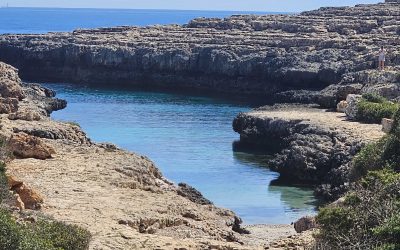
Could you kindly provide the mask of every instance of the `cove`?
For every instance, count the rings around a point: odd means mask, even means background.
[[[245,224],[280,224],[289,223],[304,215],[315,213],[315,199],[311,189],[295,187],[270,185],[272,181],[277,179],[279,174],[269,170],[265,163],[265,156],[232,151],[232,143],[240,137],[232,131],[232,121],[239,112],[248,111],[251,107],[245,103],[217,98],[179,94],[98,88],[66,84],[42,84],[55,90],[58,98],[66,99],[68,103],[67,108],[53,113],[52,117],[57,120],[78,122],[91,139],[98,142],[111,142],[122,148],[147,156],[158,166],[166,178],[176,183],[185,182],[202,192],[204,196],[212,201],[218,206],[225,207],[234,211],[243,219]]]

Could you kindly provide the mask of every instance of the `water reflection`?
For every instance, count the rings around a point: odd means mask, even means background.
[[[272,194],[277,195],[284,205],[286,211],[290,211],[290,213],[294,213],[299,215],[308,213],[310,214],[314,214],[318,201],[313,194],[313,187],[308,187],[292,186],[287,183],[284,185],[279,185],[279,173],[274,172],[270,171],[269,175],[273,177],[267,185],[268,193]],[[255,153],[237,152],[237,150],[234,154],[235,159],[245,164],[258,168],[263,168],[268,169],[267,162],[274,156],[265,154],[260,152]]]
[[[177,183],[185,182],[202,192],[205,197],[213,201],[217,206],[229,208],[237,213],[247,224],[264,223],[289,223],[301,216],[314,210],[313,206],[299,207],[299,203],[307,204],[311,192],[302,194],[291,187],[284,191],[270,190],[270,183],[278,178],[278,174],[269,170],[265,163],[269,157],[265,154],[249,154],[232,151],[232,141],[238,139],[238,135],[232,130],[232,121],[239,112],[245,112],[251,108],[247,105],[217,98],[181,94],[97,88],[63,84],[47,85],[56,90],[59,98],[68,100],[68,108],[51,114],[54,119],[78,122],[94,141],[109,141],[121,147],[147,156],[153,160],[167,178]]]

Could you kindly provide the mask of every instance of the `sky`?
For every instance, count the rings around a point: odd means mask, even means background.
[[[110,8],[133,9],[169,9],[192,10],[227,10],[250,11],[266,11],[289,12],[295,12],[314,9],[324,6],[346,6],[364,3],[375,3],[383,1],[375,0],[0,0],[0,5],[4,6],[8,3],[10,7],[53,7],[76,8]]]

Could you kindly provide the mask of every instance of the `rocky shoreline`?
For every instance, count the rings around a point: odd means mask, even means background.
[[[387,62],[392,65],[400,65],[399,42],[400,13],[398,1],[388,0],[384,3],[337,8],[324,8],[295,15],[238,15],[223,19],[213,18],[200,18],[193,20],[186,25],[170,25],[164,26],[103,28],[88,30],[79,30],[69,33],[50,33],[42,35],[0,35],[0,60],[19,68],[22,78],[26,80],[66,82],[82,84],[102,84],[108,86],[126,86],[148,88],[159,88],[177,90],[205,91],[211,93],[226,93],[242,96],[257,96],[269,101],[302,102],[319,101],[327,106],[332,105],[332,98],[341,91],[350,92],[360,91],[358,79],[377,64],[376,53],[381,45],[385,45],[388,51]],[[328,93],[318,91],[332,85]],[[338,91],[336,84],[343,86]]]
[[[216,207],[196,190],[185,184],[175,185],[164,178],[158,169],[148,158],[122,150],[111,144],[101,144],[92,142],[76,124],[54,121],[48,117],[52,111],[65,107],[65,101],[54,98],[55,93],[38,85],[22,83],[15,68],[0,62],[1,126],[0,135],[6,143],[7,150],[15,156],[7,165],[7,175],[10,192],[13,197],[0,206],[13,210],[15,218],[27,216],[34,222],[35,215],[49,216],[57,220],[78,225],[88,230],[93,235],[89,249],[262,249],[275,241],[288,236],[296,234],[290,225],[285,225],[272,227],[264,226],[264,233],[252,234],[241,226],[241,220],[231,211]]]
[[[304,184],[317,185],[315,194],[321,198],[332,201],[339,198],[348,188],[349,178],[349,164],[354,156],[365,145],[381,138],[384,134],[381,125],[373,124],[365,124],[348,121],[345,114],[333,112],[310,105],[277,105],[258,108],[247,113],[240,113],[233,122],[233,129],[240,134],[240,143],[256,148],[264,148],[275,154],[272,160],[268,163],[271,169],[281,173],[280,180],[292,184]],[[272,150],[271,143],[275,146]]]
[[[281,178],[291,182],[316,185],[316,195],[329,200],[336,199],[347,190],[349,162],[362,146],[383,136],[380,126],[347,121],[342,114],[328,112],[349,94],[376,93],[395,101],[400,97],[400,1],[386,0],[385,3],[337,8],[324,8],[295,15],[239,15],[224,19],[198,18],[185,25],[102,28],[90,30],[79,30],[69,33],[50,33],[42,35],[0,35],[0,60],[19,68],[22,79],[33,81],[56,81],[124,87],[157,88],[179,90],[201,91],[263,98],[264,102],[318,104],[318,108],[308,105],[278,105],[260,108],[238,116],[233,123],[234,130],[240,134],[242,143],[255,148],[272,150],[277,154],[270,162],[271,168],[281,174]],[[120,149],[110,144],[93,143],[77,125],[53,121],[48,117],[51,112],[65,107],[67,102],[55,98],[54,92],[34,84],[23,84],[15,68],[0,62],[0,91],[1,135],[8,141],[10,150],[17,157],[6,165],[11,189],[15,199],[10,202],[16,213],[29,209],[39,209],[41,213],[59,220],[80,225],[94,234],[90,249],[125,249],[129,248],[160,249],[263,249],[267,247],[285,247],[285,243],[271,243],[295,234],[291,226],[269,227],[264,231],[256,227],[249,227],[250,235],[240,225],[240,219],[231,211],[216,207],[190,186],[184,184],[177,186],[165,179],[155,165],[147,158]],[[382,44],[387,47],[389,68],[383,72],[376,71],[376,51]]]

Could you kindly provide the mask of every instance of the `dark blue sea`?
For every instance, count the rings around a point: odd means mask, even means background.
[[[246,12],[224,11],[198,11],[166,10],[132,10],[110,9],[72,9],[50,8],[0,8],[0,33],[42,33],[58,31],[71,31],[81,28],[92,28],[118,26],[126,25],[143,26],[159,24],[184,24],[196,17],[227,17],[236,14],[267,14],[263,12]]]
[[[289,223],[304,215],[315,212],[314,199],[311,189],[305,188],[269,185],[280,175],[269,170],[265,164],[267,156],[232,151],[232,143],[240,138],[232,129],[232,121],[239,112],[248,111],[251,107],[250,103],[194,95],[95,88],[62,83],[46,83],[45,85],[56,90],[59,98],[68,100],[68,108],[53,113],[52,117],[58,120],[78,122],[93,140],[100,142],[105,141],[115,143],[121,147],[150,157],[162,171],[167,178],[177,183],[184,182],[194,186],[217,205],[233,210],[248,224],[268,223],[273,224]],[[69,31],[80,28],[106,27],[120,25],[147,25],[172,23],[183,24],[196,17],[225,17],[238,12],[186,11],[139,10],[60,9],[1,8],[0,13],[0,33],[43,33],[53,31]]]

